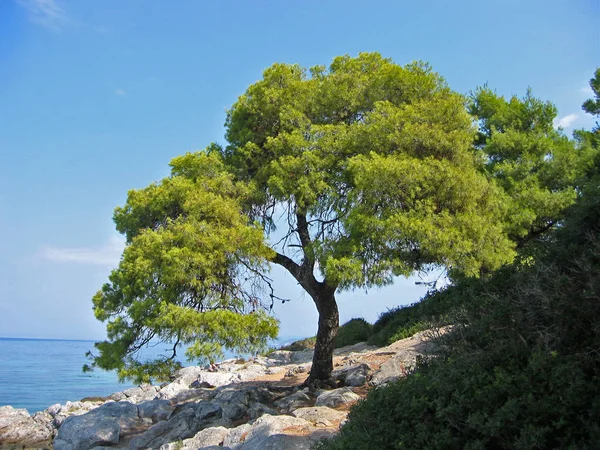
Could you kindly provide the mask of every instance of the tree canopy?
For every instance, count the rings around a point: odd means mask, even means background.
[[[516,238],[554,222],[557,211],[574,199],[569,140],[548,126],[555,114],[551,106],[531,100],[507,102],[485,89],[478,92],[470,107],[481,123],[480,134],[462,96],[452,91],[441,77],[423,62],[400,66],[374,52],[336,58],[329,67],[316,66],[307,71],[298,65],[276,64],[264,71],[263,78],[249,87],[226,114],[226,147],[211,144],[204,150],[173,159],[170,176],[143,189],[130,191],[125,206],[116,209],[114,218],[119,231],[128,237],[121,263],[94,299],[95,317],[107,323],[108,340],[96,344],[99,352],[92,364],[105,369],[117,369],[120,376],[143,380],[164,376],[178,365],[173,358],[179,343],[189,345],[188,358],[218,358],[224,349],[255,352],[277,333],[277,322],[266,312],[277,298],[268,273],[271,264],[283,266],[313,299],[320,317],[310,382],[322,382],[331,375],[333,343],[339,323],[335,293],[341,290],[390,284],[395,277],[440,264],[465,275],[478,275],[482,269],[492,270],[513,259]],[[139,362],[135,352],[153,339],[173,344],[173,354],[157,361]],[[282,238],[275,242],[275,229]]]
[[[576,200],[577,194],[576,186],[580,185],[586,172],[592,165],[595,152],[590,145],[578,145],[560,130],[554,128],[554,120],[557,116],[557,109],[552,103],[539,100],[532,95],[531,90],[521,99],[515,96],[507,100],[486,87],[475,90],[470,99],[469,111],[478,120],[479,130],[475,144],[485,157],[485,171],[511,198],[511,205],[507,218],[509,236],[521,246],[534,237],[550,229],[562,219],[562,212]]]

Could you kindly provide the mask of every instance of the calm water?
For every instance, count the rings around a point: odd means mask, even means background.
[[[91,373],[83,373],[81,369],[86,362],[85,352],[94,349],[92,341],[83,341],[20,339],[12,339],[0,338],[0,406],[9,405],[20,408],[25,408],[31,413],[42,410],[55,403],[64,403],[69,400],[74,401],[90,396],[105,396],[133,386],[130,384],[121,384],[114,373],[97,370]]]
[[[0,338],[0,406],[10,405],[16,408],[25,408],[31,413],[45,409],[53,404],[80,400],[85,397],[106,396],[133,386],[131,383],[119,383],[115,373],[98,370],[90,373],[82,373],[82,367],[87,361],[85,354],[88,350],[94,350],[92,341],[27,339]],[[145,350],[142,357],[151,357],[163,352],[165,348],[154,347]],[[288,338],[275,340],[272,345],[277,347],[296,340]],[[234,353],[228,353],[225,357],[234,357]],[[177,352],[183,356],[182,349]],[[185,366],[190,364],[182,360]]]

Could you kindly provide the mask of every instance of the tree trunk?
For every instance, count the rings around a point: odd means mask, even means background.
[[[339,316],[337,304],[335,299],[334,290],[329,289],[325,289],[313,298],[319,313],[318,329],[311,371],[307,383],[310,388],[317,388],[327,384],[331,384],[331,373],[333,370],[333,357],[334,343],[339,327]]]

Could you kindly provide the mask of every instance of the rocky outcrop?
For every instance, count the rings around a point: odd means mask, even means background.
[[[90,449],[99,445],[106,445],[117,444],[121,438],[129,435],[148,427],[147,423],[144,423],[145,419],[139,416],[137,406],[129,402],[109,402],[83,415],[75,415],[67,418],[59,429],[54,444],[54,450],[77,450]]]
[[[340,411],[324,406],[316,406],[314,407],[309,407],[299,408],[293,411],[292,415],[310,422],[313,426],[333,427],[339,424],[347,418],[347,411]]]
[[[41,414],[30,416],[26,409],[16,409],[11,406],[0,407],[0,444],[18,444],[27,447],[42,447],[48,444],[52,439],[54,435],[54,429],[48,421],[43,419]]]
[[[301,386],[310,369],[312,351],[275,351],[267,357],[257,357],[251,361],[231,360],[221,362],[213,372],[200,367],[188,367],[180,370],[172,382],[161,386],[143,385],[116,393],[107,398],[53,405],[46,410],[31,416],[26,411],[0,406],[0,444],[15,444],[31,448],[49,448],[53,438],[55,450],[97,450],[114,448],[176,450],[217,449],[249,450],[256,449],[308,449],[315,441],[335,434],[346,418],[349,408],[370,388],[384,384],[405,375],[415,364],[427,341],[424,333],[379,349],[361,343],[335,351],[333,378],[339,387],[332,390],[314,392]]]
[[[166,444],[176,441],[193,437],[198,431],[208,427],[212,424],[223,424],[223,409],[219,404],[211,402],[188,403],[168,420],[157,423],[132,440],[128,448],[134,450],[151,448],[157,449]]]
[[[347,365],[339,369],[333,371],[332,376],[333,379],[346,386],[352,386],[357,387],[366,384],[373,371],[369,365],[364,363],[354,365]]]
[[[324,391],[317,397],[316,402],[316,406],[322,406],[326,407],[333,408],[350,404],[356,403],[361,397],[352,391],[351,387],[344,387],[328,391]]]

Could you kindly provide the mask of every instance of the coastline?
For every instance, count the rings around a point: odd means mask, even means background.
[[[297,442],[297,448],[304,448],[319,439],[334,435],[345,418],[351,405],[366,395],[369,388],[382,385],[405,374],[408,367],[415,364],[417,356],[424,352],[428,338],[423,332],[383,348],[375,348],[362,343],[336,350],[334,375],[339,387],[329,391],[310,391],[301,385],[310,371],[312,351],[274,351],[267,357],[258,357],[248,360],[231,359],[221,362],[213,373],[195,365],[181,369],[171,383],[133,387],[105,397],[90,398],[53,405],[33,415],[10,406],[0,407],[0,444],[60,450],[88,450],[100,445],[134,449],[151,448],[174,450],[172,443],[183,442],[183,449],[188,449],[186,441],[196,439],[188,448],[199,448],[196,435],[213,441],[221,439],[216,445],[243,450],[252,449],[251,442],[266,444],[270,440],[282,439]],[[235,441],[240,426],[254,438]],[[283,431],[291,427],[296,430],[290,435]],[[224,446],[225,440],[233,446]]]

